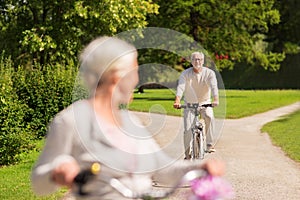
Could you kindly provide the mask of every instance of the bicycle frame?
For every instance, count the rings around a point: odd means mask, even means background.
[[[210,107],[212,107],[212,104],[209,104],[199,105],[199,103],[189,103],[185,105],[181,105],[181,107],[179,108],[189,109],[192,111],[195,116],[193,120],[192,126],[191,131],[192,129],[192,135],[190,143],[190,152],[191,160],[198,159],[204,159],[204,157],[206,150],[206,134],[204,133],[203,126],[199,119],[200,113],[200,109]]]

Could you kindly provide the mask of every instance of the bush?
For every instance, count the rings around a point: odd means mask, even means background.
[[[32,137],[28,131],[25,123],[24,122],[24,118],[29,111],[29,109],[27,105],[18,100],[17,96],[13,87],[12,76],[14,73],[12,69],[10,59],[3,60],[3,58],[0,63],[0,71],[1,75],[0,84],[0,133],[0,165],[5,165],[14,163],[18,161],[18,155],[32,148],[31,141]]]
[[[0,58],[0,72],[1,74],[0,87],[0,152],[1,156],[0,161],[0,165],[5,165],[17,162],[23,153],[34,148],[31,144],[32,139],[39,139],[45,136],[48,124],[56,113],[68,106],[72,102],[73,98],[72,94],[75,78],[77,74],[77,70],[73,65],[68,68],[59,65],[55,66],[45,66],[41,69],[38,65],[34,65],[29,68],[22,67],[14,68],[10,59]]]
[[[14,86],[18,95],[19,100],[25,103],[29,107],[31,112],[27,113],[25,120],[32,132],[34,132],[37,138],[40,138],[45,136],[48,124],[56,113],[63,109],[67,106],[72,102],[72,93],[74,82],[76,75],[76,71],[73,66],[68,69],[64,67],[57,65],[59,66],[48,66],[41,69],[37,66],[32,69],[28,69],[18,68],[17,72],[14,76]]]

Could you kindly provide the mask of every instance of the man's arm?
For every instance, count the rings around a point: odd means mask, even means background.
[[[184,71],[180,76],[178,82],[176,95],[175,100],[173,106],[173,107],[177,109],[180,108],[181,104],[180,103],[182,97],[185,89],[185,78]]]
[[[213,97],[212,106],[215,107],[219,105],[219,97],[217,96],[215,96]]]
[[[210,81],[210,85],[212,93],[213,100],[212,103],[213,107],[218,106],[219,104],[219,98],[218,89],[218,85],[215,72],[213,71],[212,70]]]

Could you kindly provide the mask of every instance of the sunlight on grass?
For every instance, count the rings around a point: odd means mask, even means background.
[[[294,103],[295,102],[300,101],[300,90],[226,90],[224,100],[219,104],[224,103],[225,109],[220,109],[219,113],[220,112],[226,112],[226,118],[234,119],[249,116]],[[136,111],[149,112],[150,108],[154,105],[159,105],[164,108],[168,115],[173,115],[180,116],[182,112],[181,110],[177,110],[173,108],[173,104],[175,97],[175,90],[167,89],[149,89],[142,93],[135,93],[133,102],[129,105],[129,109]],[[218,109],[220,108],[215,108],[216,115],[218,116]],[[221,116],[224,113],[220,113]]]
[[[270,136],[273,143],[278,146],[281,147],[284,152],[291,158],[299,162],[300,162],[300,128],[299,124],[300,120],[300,111],[297,112],[291,115],[286,116],[281,119],[269,123],[265,125],[262,129],[263,132],[267,132]]]
[[[253,115],[259,113],[260,113],[287,105],[300,101],[300,90],[226,90],[226,100],[227,104],[226,108],[227,112],[226,114],[226,118],[230,118],[234,119]]]
[[[30,178],[30,173],[35,161],[37,160],[39,153],[37,150],[25,155],[24,156],[24,160],[20,163],[15,165],[9,166],[2,166],[0,169],[0,199],[3,200],[10,200],[8,199],[14,200],[18,199],[19,200],[54,200],[58,199],[62,197],[67,190],[63,189],[54,194],[50,195],[46,197],[39,197],[34,194],[31,189]],[[43,144],[43,141],[37,141],[39,147]]]

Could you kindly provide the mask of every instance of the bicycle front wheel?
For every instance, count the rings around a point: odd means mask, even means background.
[[[195,159],[199,159],[199,139],[198,135],[199,133],[194,129],[192,133],[192,138],[190,144],[190,156],[192,160]]]
[[[198,144],[199,148],[198,155],[199,159],[202,159],[200,160],[204,159],[204,157],[206,150],[206,141],[205,136],[202,130],[201,130],[199,134],[199,139],[198,137],[199,142]]]

